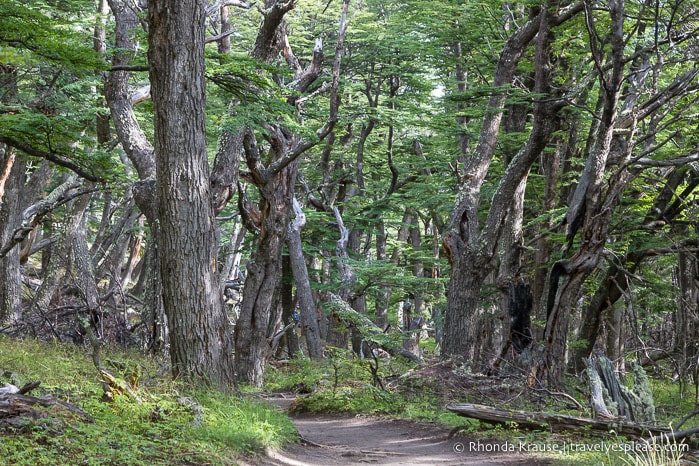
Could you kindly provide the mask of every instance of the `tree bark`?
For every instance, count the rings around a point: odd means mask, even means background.
[[[22,158],[16,155],[14,150],[0,143],[0,176],[3,182],[4,192],[0,199],[0,248],[10,243],[16,226],[21,224],[22,216],[22,191],[24,187],[26,164]],[[22,275],[20,265],[20,251],[19,247],[13,247],[4,258],[0,258],[0,324],[7,321],[11,324],[17,321],[21,315],[21,283]]]
[[[289,214],[293,196],[293,190],[296,177],[297,161],[285,167],[277,176],[261,179],[257,186],[260,196],[260,209],[259,234],[256,240],[256,247],[247,265],[247,273],[239,315],[235,330],[235,354],[238,377],[240,381],[255,386],[261,386],[263,381],[264,367],[269,356],[270,348],[268,340],[276,330],[269,327],[273,309],[276,305],[275,296],[281,277],[280,273],[283,247],[289,221]],[[250,134],[251,140],[255,136]]]
[[[210,189],[206,142],[204,51],[206,2],[199,0],[152,0],[148,9],[150,82],[154,108],[156,183],[158,215],[161,236],[160,267],[163,283],[163,300],[170,330],[171,356],[173,376],[217,387],[223,391],[230,391],[234,384],[231,326],[223,307],[216,264],[217,243],[215,217]]]
[[[318,311],[310,285],[310,281],[305,259],[303,253],[300,233],[305,223],[305,216],[298,202],[294,196],[293,200],[294,220],[290,223],[287,234],[287,240],[292,269],[296,285],[296,294],[300,309],[300,321],[306,341],[310,359],[319,359],[323,358],[323,350],[318,319]]]
[[[149,331],[144,345],[155,354],[169,349],[169,340],[163,300],[162,281],[160,271],[160,227],[155,185],[156,164],[153,147],[140,126],[133,109],[134,102],[128,85],[130,73],[126,71],[111,71],[108,76],[105,85],[105,97],[109,106],[113,123],[120,142],[129,160],[135,168],[139,178],[133,187],[134,202],[146,217],[150,230],[149,242],[146,247],[145,272],[146,285],[142,314]],[[115,19],[115,52],[112,58],[112,65],[128,65],[130,59],[136,52],[135,33],[141,27],[138,15],[139,9],[121,0],[109,0],[109,4]]]
[[[236,366],[240,381],[260,387],[270,347],[267,340],[275,330],[270,328],[270,318],[275,302],[274,293],[279,283],[281,256],[291,211],[294,188],[298,170],[299,156],[317,144],[330,134],[337,120],[339,74],[349,0],[344,0],[333,65],[330,95],[329,116],[324,125],[316,131],[314,140],[308,142],[281,124],[269,122],[265,138],[268,143],[269,163],[264,164],[256,136],[250,126],[244,130],[242,139],[247,167],[250,171],[248,178],[257,188],[259,195],[258,208],[250,222],[259,233],[256,239],[256,246],[248,265],[240,313],[235,329],[235,348]],[[286,13],[295,6],[295,2],[282,2],[278,0],[266,0],[263,18],[252,53],[253,58],[269,64],[288,43],[285,39],[286,29],[283,18]],[[314,58],[309,66],[309,76],[294,81],[296,91],[303,92],[318,77],[323,56],[321,50],[314,50]]]
[[[699,333],[697,329],[699,321],[699,260],[697,252],[679,251],[677,273],[680,290],[679,306],[675,314],[674,351],[678,359],[678,370],[680,378],[684,381],[694,381],[695,386],[699,386],[699,369],[697,368],[699,349],[697,344]],[[697,395],[699,398],[699,389]]]
[[[544,337],[544,353],[537,370],[546,374],[546,381],[556,387],[562,382],[565,369],[569,315],[574,306],[583,283],[596,267],[606,241],[614,203],[631,176],[626,170],[609,183],[614,188],[605,193],[602,185],[605,166],[610,155],[614,128],[622,85],[624,67],[623,52],[623,1],[615,1],[609,6],[612,25],[610,60],[612,68],[608,76],[600,76],[601,95],[603,109],[596,128],[593,124],[592,143],[589,148],[586,164],[566,215],[568,227],[568,250],[579,228],[581,229],[581,242],[579,250],[570,259],[556,262],[549,276],[549,293],[547,299],[547,322]],[[627,153],[618,155],[624,159],[628,157]],[[588,21],[592,21],[591,15],[588,11]],[[599,61],[603,58],[596,55],[595,60]]]

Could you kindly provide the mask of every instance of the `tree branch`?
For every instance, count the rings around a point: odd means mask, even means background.
[[[219,0],[206,8],[206,15],[209,16],[220,8],[224,6],[233,6],[245,9],[249,9],[256,4],[254,3],[246,2],[238,0]]]
[[[48,152],[37,149],[28,144],[6,136],[0,136],[0,142],[17,149],[31,156],[43,158],[72,171],[81,177],[89,181],[105,183],[104,179],[91,174],[87,172],[65,156],[54,152]]]
[[[269,166],[270,173],[274,174],[278,172],[302,154],[319,143],[327,137],[333,129],[338,120],[339,100],[338,87],[339,89],[339,76],[345,35],[347,28],[347,13],[350,0],[344,0],[340,21],[333,65],[330,93],[329,115],[323,127],[316,131],[316,139],[309,141],[299,141],[292,150],[276,161]]]

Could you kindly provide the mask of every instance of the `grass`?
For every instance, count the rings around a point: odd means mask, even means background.
[[[297,438],[295,429],[287,416],[268,405],[245,398],[226,396],[216,392],[193,390],[158,376],[156,367],[150,359],[139,354],[107,349],[103,353],[114,361],[110,370],[118,377],[125,377],[136,368],[141,375],[136,392],[141,402],[126,396],[116,396],[112,402],[101,401],[103,393],[101,382],[87,350],[80,347],[29,340],[21,341],[0,337],[0,382],[22,383],[41,379],[41,388],[31,394],[37,396],[52,395],[78,406],[94,419],[91,423],[53,411],[47,411],[38,419],[28,419],[24,425],[0,429],[0,455],[4,464],[23,465],[143,465],[164,464],[185,465],[192,464],[233,465],[248,456],[260,453],[267,447],[278,447]]]

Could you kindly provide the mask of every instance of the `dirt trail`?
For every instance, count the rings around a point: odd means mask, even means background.
[[[284,451],[269,451],[269,456],[256,462],[259,466],[324,466],[361,464],[434,466],[439,465],[453,466],[460,465],[547,465],[551,462],[535,456],[509,452],[494,452],[474,451],[472,439],[459,438],[448,439],[449,429],[441,426],[373,417],[342,415],[305,415],[291,417],[302,439],[301,443],[287,447]],[[290,400],[271,400],[282,407],[289,404]]]

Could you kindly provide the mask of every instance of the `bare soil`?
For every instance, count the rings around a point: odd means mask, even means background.
[[[369,416],[300,414],[291,417],[299,432],[300,442],[290,446],[281,451],[269,451],[267,457],[255,459],[254,464],[264,466],[320,466],[366,464],[391,465],[444,465],[448,466],[465,465],[549,465],[552,461],[529,454],[495,451],[497,446],[486,441],[459,436],[449,439],[450,428],[433,424],[396,420]],[[291,403],[291,399],[278,398],[269,400],[285,408]]]

